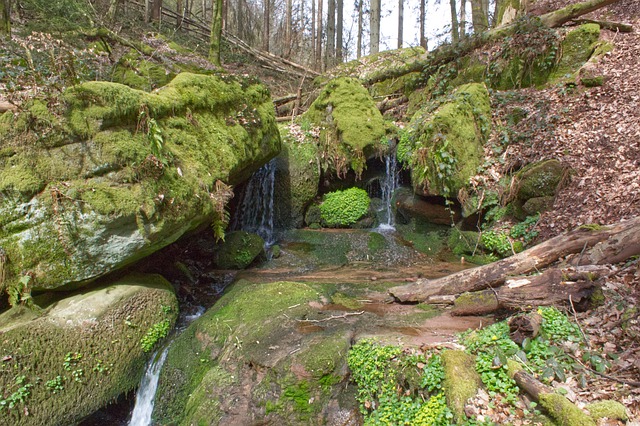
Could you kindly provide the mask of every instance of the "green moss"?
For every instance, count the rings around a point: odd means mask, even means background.
[[[166,85],[176,75],[163,67],[156,63],[141,58],[141,55],[133,49],[121,57],[112,74],[112,81],[126,85],[132,88],[147,91]]]
[[[614,420],[619,420],[625,422],[629,420],[625,406],[617,401],[608,400],[591,403],[584,408],[590,413],[591,417],[595,420],[606,418]]]
[[[604,83],[604,76],[599,75],[601,76],[585,77],[581,77],[580,82],[586,87],[590,88],[602,86]]]
[[[473,254],[477,252],[480,244],[480,233],[473,231],[463,231],[456,227],[452,227],[447,241],[450,249],[454,254],[460,256]]]
[[[398,159],[410,166],[412,173],[412,181],[415,187],[432,195],[454,196],[462,188],[467,185],[469,180],[476,172],[483,158],[483,146],[490,132],[491,115],[488,92],[484,85],[475,83],[459,87],[451,101],[445,103],[433,113],[425,108],[412,117],[407,138],[402,138],[398,146]]]
[[[370,200],[366,191],[362,189],[353,187],[343,191],[337,191],[326,194],[320,207],[321,215],[323,222],[329,226],[338,227],[342,227],[354,224],[368,212]]]
[[[375,256],[378,252],[387,248],[388,244],[386,238],[382,234],[375,232],[369,232],[369,238],[367,244],[368,249],[371,254]]]
[[[79,193],[79,198],[90,206],[93,211],[106,216],[111,215],[125,216],[134,215],[139,211],[141,207],[140,200],[144,198],[141,185],[118,186],[104,182],[90,182],[84,185],[76,185],[76,189]]]
[[[546,410],[557,423],[560,426],[595,426],[596,424],[594,420],[563,396],[558,394],[541,394],[539,397],[540,406]]]
[[[216,265],[222,269],[243,269],[250,265],[259,254],[263,252],[264,241],[260,236],[243,231],[236,231],[228,234],[216,254]]]
[[[343,306],[348,309],[355,310],[362,309],[363,303],[354,298],[348,296],[339,292],[332,295],[331,299],[333,303],[339,305]]]
[[[40,317],[16,307],[0,315],[0,331],[3,337],[3,354],[9,357],[0,366],[0,388],[10,390],[14,375],[24,375],[27,383],[31,384],[30,395],[24,404],[12,410],[0,410],[0,423],[28,425],[53,424],[75,424],[88,415],[138,386],[143,373],[147,358],[140,346],[140,340],[148,326],[166,320],[172,326],[177,316],[178,306],[171,285],[159,275],[130,275],[114,283],[63,297],[44,309]],[[55,394],[52,386],[47,386],[48,380],[58,384]]]
[[[517,199],[523,202],[532,198],[554,196],[558,186],[565,174],[565,168],[557,159],[551,159],[540,162],[530,164],[517,173],[515,177],[519,183],[517,195]]]
[[[409,224],[396,224],[396,228],[406,242],[421,253],[432,255],[438,254],[445,246],[447,240],[447,236],[450,227],[441,225],[432,224],[420,219],[412,219]]]
[[[0,192],[5,192],[15,191],[25,196],[31,196],[43,190],[47,183],[37,174],[37,170],[33,167],[27,164],[19,163],[15,160],[10,159],[9,164],[4,166],[0,171]]]
[[[453,312],[464,312],[463,315],[469,313],[476,313],[492,312],[498,309],[499,305],[495,293],[491,290],[484,290],[486,291],[471,292],[463,293],[455,299]]]
[[[588,61],[594,51],[595,45],[599,38],[600,34],[600,28],[598,24],[584,24],[573,30],[568,33],[562,43],[562,56],[555,69],[549,79],[557,79],[570,76],[577,71],[582,65]]]
[[[203,424],[207,425],[218,424],[222,419],[224,414],[221,408],[221,404],[219,400],[213,396],[213,390],[217,388],[228,388],[235,383],[235,379],[233,375],[219,366],[214,366],[209,368],[202,378],[202,380],[196,390],[191,394],[184,410],[185,416],[190,419],[190,424]],[[204,361],[202,365],[208,365]]]
[[[445,377],[443,387],[448,406],[454,414],[454,420],[457,422],[463,422],[466,417],[464,412],[464,408],[468,399],[474,397],[481,383],[481,380],[475,368],[475,361],[474,357],[462,351],[451,350],[447,350],[442,353],[442,359],[445,372]]]
[[[365,168],[365,159],[379,150],[380,141],[386,134],[384,121],[372,98],[364,87],[355,79],[342,77],[330,81],[310,107],[303,117],[321,128],[320,139],[324,145],[323,150],[327,153],[326,158],[333,162],[327,165],[340,175],[351,169],[359,176]]]

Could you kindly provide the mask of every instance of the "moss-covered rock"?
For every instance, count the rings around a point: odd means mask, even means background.
[[[332,411],[344,405],[338,396],[343,393],[346,374],[346,353],[350,344],[350,333],[337,324],[319,332],[307,334],[297,332],[298,321],[311,312],[310,302],[318,303],[319,294],[306,284],[287,282],[260,284],[239,282],[209,311],[194,323],[172,343],[159,383],[159,391],[154,416],[159,424],[171,423],[179,425],[200,424],[244,424],[265,422],[271,424],[325,424]]]
[[[1,399],[14,399],[21,395],[25,398],[10,409],[0,408],[0,424],[20,425],[73,424],[137,386],[144,372],[145,365],[156,342],[172,328],[178,313],[178,304],[170,284],[159,275],[130,275],[113,283],[65,296],[45,307],[39,315],[22,307],[15,307],[0,316],[0,335],[2,340],[0,376]]]
[[[327,162],[326,167],[336,172],[339,176],[345,174],[349,170],[353,170],[358,176],[363,172],[367,158],[385,149],[381,142],[386,133],[385,124],[382,116],[371,96],[357,79],[342,77],[332,80],[324,86],[323,90],[304,115],[305,119],[321,128],[320,139],[322,153],[321,157]]]
[[[264,240],[258,235],[242,231],[236,231],[228,234],[216,253],[216,258],[215,262],[218,268],[223,269],[243,269],[250,265],[263,251],[264,244]]]
[[[588,404],[585,408],[590,414],[593,419],[597,421],[597,420],[605,418],[613,420],[619,420],[625,422],[629,419],[625,406],[619,402],[611,400],[604,400]]]
[[[299,143],[284,134],[281,154],[276,159],[276,168],[274,198],[275,216],[278,229],[284,229],[303,226],[305,210],[316,196],[319,188],[320,172],[317,156],[317,146],[311,142]]]
[[[530,164],[515,174],[515,179],[517,183],[517,189],[514,202],[515,212],[517,217],[530,215],[538,212],[529,213],[535,210],[542,211],[552,205],[558,187],[566,175],[566,169],[557,159],[552,159]],[[523,209],[523,205],[527,205],[527,210]]]
[[[161,87],[165,85],[175,77],[175,73],[156,63],[143,59],[137,51],[131,49],[128,53],[122,56],[115,67],[111,77],[113,82],[124,84],[132,88],[147,91]]]
[[[473,356],[462,351],[454,350],[447,350],[442,352],[442,360],[445,372],[443,387],[446,398],[447,405],[454,415],[454,421],[458,423],[463,422],[466,417],[464,410],[467,400],[475,396],[481,384],[481,380],[475,368],[475,360]]]
[[[154,93],[139,91],[117,83],[90,82],[69,88],[64,94],[66,115],[51,122],[41,113],[39,120],[25,120],[25,126],[15,126],[3,141],[16,152],[0,159],[0,246],[7,255],[5,287],[24,292],[19,283],[23,274],[31,275],[30,289],[41,290],[86,283],[113,270],[135,261],[171,243],[187,232],[221,216],[219,199],[223,201],[229,190],[218,183],[237,184],[279,152],[280,138],[275,122],[273,105],[268,90],[254,80],[182,73]],[[49,131],[34,131],[33,125],[44,127]],[[20,123],[22,114],[13,120]]]
[[[331,193],[325,194],[322,204],[320,206],[321,216],[323,223],[331,227],[345,227],[354,224],[366,214],[369,210],[370,199],[366,191],[362,189],[353,187],[342,191],[336,191]]]
[[[568,33],[562,42],[561,57],[556,67],[550,76],[551,80],[569,77],[574,73],[579,70],[581,66],[587,62],[593,54],[595,47],[600,35],[600,25],[591,23],[582,25]]]
[[[475,175],[478,167],[483,159],[483,146],[490,132],[491,114],[488,91],[483,84],[474,83],[459,87],[450,100],[442,105],[434,112],[425,109],[418,112],[412,118],[407,136],[402,138],[398,146],[398,159],[410,166],[415,192],[455,198],[461,188],[467,185],[471,176]]]

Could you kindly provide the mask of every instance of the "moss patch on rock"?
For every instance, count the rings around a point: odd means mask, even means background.
[[[550,80],[570,77],[584,64],[589,60],[593,53],[597,42],[600,36],[600,25],[590,23],[582,25],[568,33],[562,42],[562,55],[556,67],[550,77]]]
[[[242,231],[235,231],[227,235],[216,254],[216,265],[221,269],[243,269],[250,265],[263,251],[264,244],[264,240],[258,235]]]
[[[411,168],[412,180],[415,190],[426,194],[450,197],[456,196],[459,190],[468,184],[469,178],[475,174],[483,159],[483,146],[490,132],[491,113],[487,88],[482,84],[473,83],[459,87],[450,100],[439,107],[434,113],[427,109],[419,111],[412,118],[407,136],[402,138],[398,146],[398,159]]]
[[[303,117],[321,128],[320,140],[322,145],[323,157],[327,162],[327,168],[336,172],[338,176],[343,175],[349,170],[353,170],[358,176],[363,172],[367,158],[384,148],[380,143],[386,133],[384,121],[371,96],[358,80],[352,78],[340,77],[327,83],[318,97],[313,103]]]
[[[12,409],[0,409],[0,423],[18,425],[73,424],[137,386],[142,376],[149,354],[144,350],[143,339],[156,324],[166,323],[170,329],[177,318],[178,306],[172,287],[165,279],[157,275],[130,275],[115,282],[62,297],[57,302],[45,307],[40,316],[18,306],[0,315],[0,334],[2,338],[2,355],[5,359],[0,368],[0,385],[6,397],[26,386],[29,394]],[[147,337],[147,343],[154,344]]]
[[[613,420],[619,420],[625,422],[629,419],[625,406],[619,402],[611,400],[605,400],[592,403],[587,405],[585,408],[593,419],[597,420],[605,418]]]
[[[171,243],[188,231],[220,217],[222,212],[216,201],[230,190],[220,183],[233,185],[243,180],[280,151],[280,137],[275,122],[273,105],[266,87],[251,79],[182,73],[156,92],[148,93],[119,84],[94,81],[69,88],[64,94],[65,115],[55,121],[41,111],[35,124],[50,122],[48,133],[34,128],[28,111],[16,116],[18,122],[25,116],[25,126],[14,126],[5,139],[7,147],[13,150],[12,156],[0,157],[0,210],[3,214],[0,243],[8,258],[5,286],[16,288],[23,272],[33,273],[32,288],[41,290],[86,283],[113,270],[133,262]]]
[[[476,370],[474,357],[462,351],[452,350],[447,350],[442,352],[442,362],[444,367],[445,375],[443,386],[444,392],[446,397],[447,405],[453,414],[455,422],[463,422],[466,418],[464,410],[467,400],[473,397],[476,393],[481,384],[481,380]]]

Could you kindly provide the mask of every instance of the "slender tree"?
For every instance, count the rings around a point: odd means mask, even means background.
[[[212,20],[210,40],[209,51],[209,60],[216,65],[221,66],[220,47],[222,36],[222,23],[223,0],[213,0],[212,5]]]
[[[357,51],[356,55],[359,59],[362,55],[362,50],[363,28],[363,0],[358,0],[356,5],[358,14],[358,20],[357,43]]]
[[[176,7],[178,15],[177,24],[177,28],[181,28],[183,23],[184,17],[184,7],[183,0],[176,0]]]
[[[379,52],[380,30],[381,4],[381,0],[371,0],[370,19],[370,54],[374,54]]]
[[[427,39],[425,35],[426,19],[426,0],[420,0],[420,6],[419,29],[419,42],[420,46],[426,50],[428,48]]]
[[[8,36],[9,38],[11,35],[10,9],[10,0],[0,0],[0,37]]]
[[[343,29],[344,13],[344,0],[337,0],[336,6],[337,10],[336,40],[336,64],[342,63],[343,59],[343,35],[344,27]]]
[[[483,0],[471,0],[472,8],[472,21],[473,25],[474,33],[479,34],[487,30],[489,26],[487,14],[486,16],[483,5]]]
[[[336,32],[336,0],[328,0],[327,17],[327,38],[325,52],[325,63],[327,67],[331,67],[335,61]]]
[[[270,47],[270,25],[271,5],[270,0],[263,0],[263,50],[269,53]]]
[[[466,6],[467,0],[460,0],[460,12],[459,33],[460,39],[462,39],[466,38]]]
[[[458,22],[456,6],[456,0],[449,0],[450,5],[451,23],[452,43],[459,43],[459,30],[458,26],[459,26]]]
[[[398,0],[398,36],[397,47],[398,49],[402,48],[403,44],[403,28],[404,22],[403,24],[404,18],[404,0]]]
[[[293,7],[292,4],[292,0],[286,0],[285,21],[284,25],[285,33],[285,45],[283,51],[283,55],[285,58],[289,58],[291,54],[292,46],[292,25],[293,27],[292,12]]]
[[[317,68],[315,69],[322,71],[322,51],[323,29],[323,0],[318,0],[317,15],[317,29],[316,46],[315,53]]]
[[[316,51],[316,0],[311,0],[311,17],[312,21],[311,26],[311,61],[315,69],[317,66],[315,51]]]
[[[153,0],[152,4],[151,15],[151,19],[155,21],[161,20],[161,18],[162,0]]]

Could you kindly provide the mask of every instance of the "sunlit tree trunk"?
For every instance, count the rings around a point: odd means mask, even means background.
[[[0,37],[7,37],[5,36],[11,37],[10,7],[10,0],[0,0]]]
[[[456,5],[456,0],[449,0],[450,5],[451,23],[452,43],[458,43],[459,41],[458,23]]]
[[[223,0],[213,0],[212,5],[212,21],[209,51],[209,60],[216,65],[221,66],[220,49],[220,45],[222,37],[222,20]]]
[[[403,44],[403,32],[404,10],[404,0],[398,0],[398,36],[397,47],[398,49],[402,48]]]
[[[370,54],[374,54],[379,52],[380,30],[381,4],[381,0],[371,0],[370,21]]]
[[[343,30],[344,0],[337,0],[337,14],[336,37],[336,64],[342,63],[343,59]]]
[[[484,11],[483,4],[483,0],[471,0],[472,8],[472,21],[473,25],[474,33],[479,34],[487,30],[489,25],[488,24],[488,18]]]
[[[331,67],[335,61],[336,32],[336,0],[328,0],[327,19],[327,39],[325,51],[325,63],[327,67]]]
[[[464,39],[466,36],[466,6],[467,0],[460,0],[460,14],[459,31],[460,39]]]
[[[271,3],[270,5],[270,0],[263,0],[263,50],[269,53],[270,47],[270,15],[271,11],[270,9]]]

